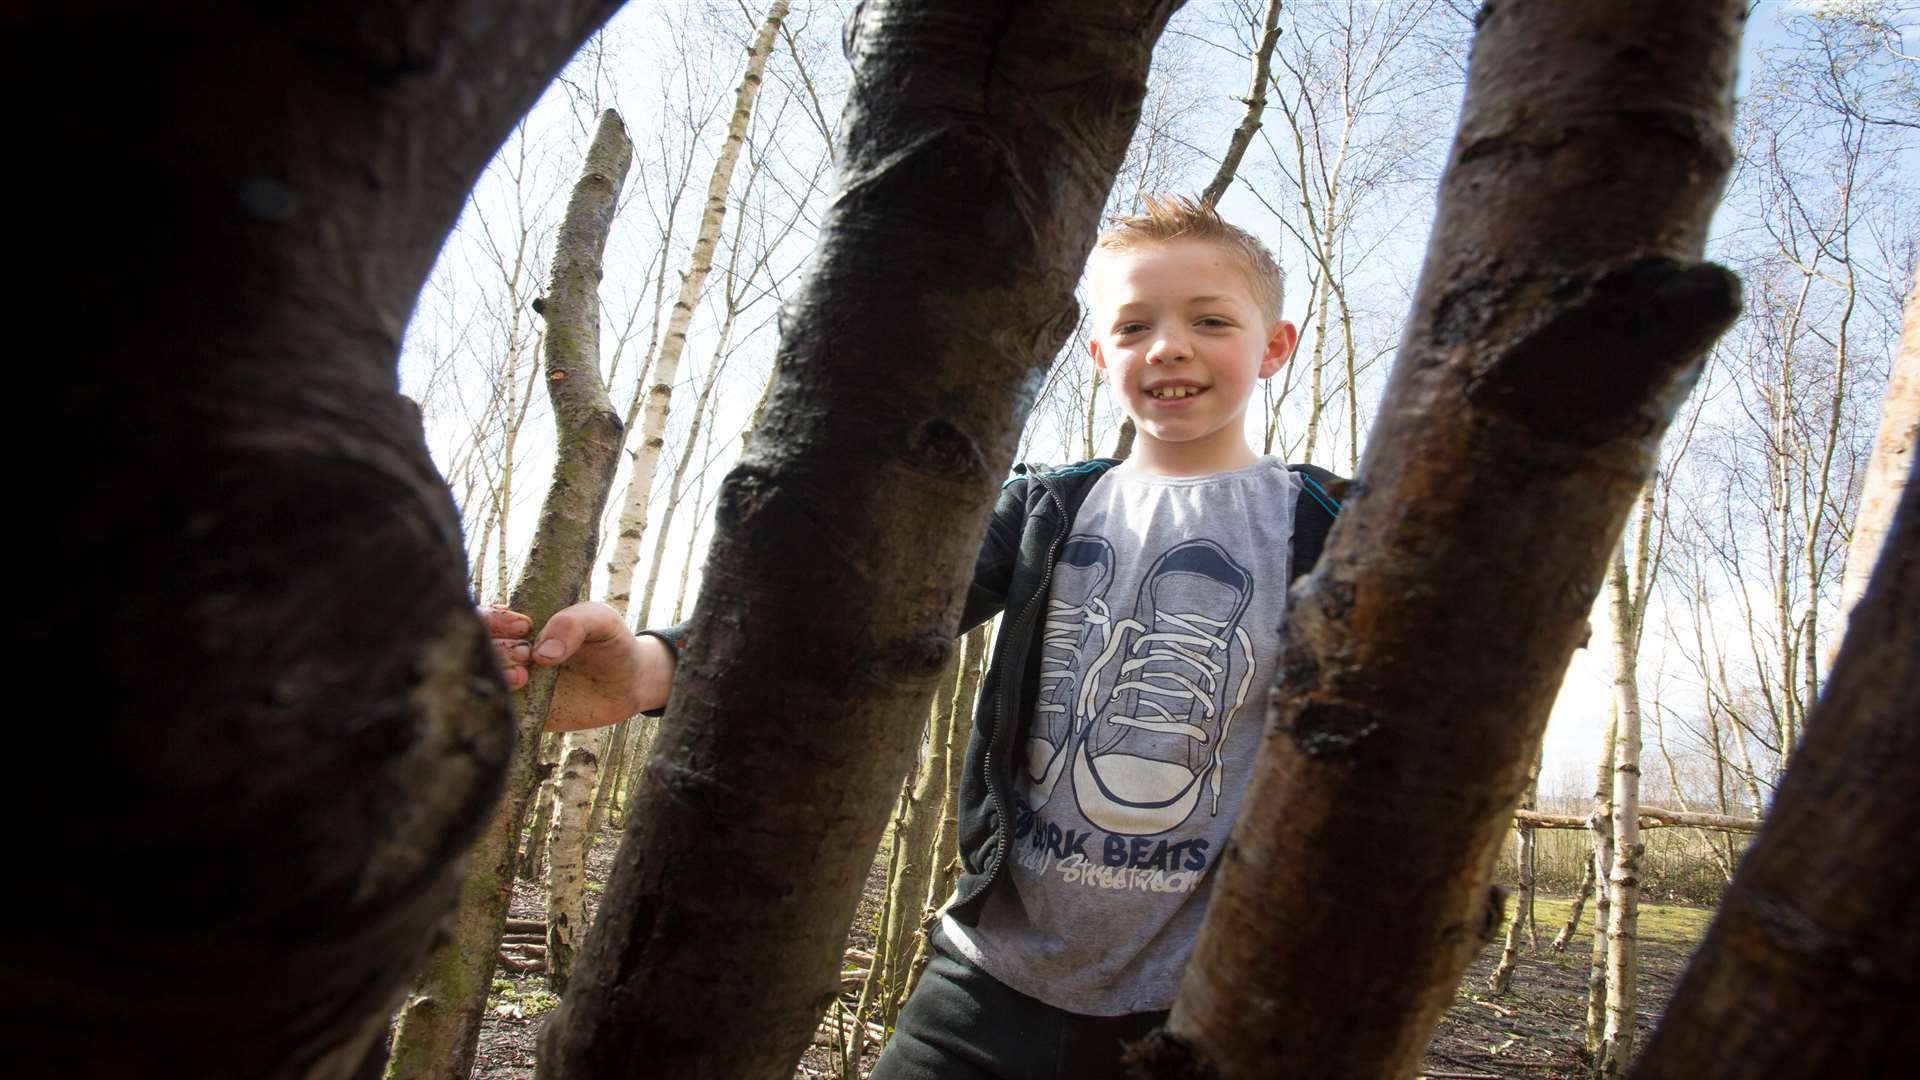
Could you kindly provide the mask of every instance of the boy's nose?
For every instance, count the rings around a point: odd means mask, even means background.
[[[1175,360],[1183,360],[1191,358],[1191,352],[1183,335],[1167,334],[1159,337],[1147,355],[1147,362],[1152,363],[1163,363]]]

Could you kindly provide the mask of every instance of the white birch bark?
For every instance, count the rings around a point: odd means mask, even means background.
[[[1608,580],[1610,621],[1613,633],[1614,695],[1618,719],[1614,753],[1612,813],[1613,857],[1609,878],[1608,957],[1605,1031],[1602,1040],[1599,1075],[1604,1078],[1623,1076],[1633,1049],[1637,978],[1637,894],[1641,847],[1639,839],[1639,795],[1641,724],[1635,652],[1637,632],[1624,548],[1617,554]],[[1643,540],[1647,532],[1643,521],[1638,534]]]
[[[528,833],[526,843],[520,853],[516,876],[533,884],[544,880],[542,874],[550,832],[553,787],[550,781],[551,774],[557,771],[563,738],[557,733],[545,733],[541,739],[537,756],[535,800],[528,814]]]
[[[609,560],[606,602],[624,613],[628,611],[651,487],[663,446],[672,389],[695,307],[712,267],[714,250],[726,212],[727,195],[774,39],[787,12],[788,0],[773,0],[749,50],[747,68],[736,91],[734,110],[709,182],[702,219],[654,370],[634,455],[633,467],[623,499],[616,542]]]
[[[1611,874],[1613,862],[1613,830],[1612,813],[1613,779],[1618,723],[1617,701],[1610,709],[1609,721],[1603,739],[1603,752],[1597,772],[1594,809],[1589,821],[1593,831],[1594,913],[1588,984],[1587,1012],[1583,1043],[1592,1061],[1599,1063],[1604,1037],[1609,945],[1607,930],[1610,923],[1610,890],[1605,883]]]
[[[581,835],[590,809],[598,758],[592,750],[575,742],[570,733],[553,786],[553,810],[551,834],[557,841],[551,845],[547,913],[547,982],[555,994],[564,994],[572,971],[574,957],[584,939],[587,923],[584,900],[585,872],[585,846],[557,842],[560,837]]]
[[[1529,933],[1531,947],[1537,949],[1537,939],[1533,939],[1534,871],[1534,826],[1524,817],[1516,815],[1514,828],[1516,840],[1515,849],[1517,886],[1514,905],[1510,914],[1500,958],[1488,982],[1489,992],[1496,997],[1508,993],[1517,963],[1520,939],[1523,932]],[[1528,774],[1527,783],[1520,805],[1521,811],[1533,811],[1537,805],[1540,760],[1536,759]]]
[[[1567,920],[1549,947],[1555,952],[1564,952],[1576,930],[1585,904],[1593,894],[1595,880],[1594,861],[1590,856],[1584,863],[1582,879],[1571,905]]]

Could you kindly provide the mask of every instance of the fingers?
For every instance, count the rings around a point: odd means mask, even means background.
[[[487,625],[490,636],[497,638],[524,638],[532,631],[531,620],[526,616],[500,605],[491,605],[480,610]]]
[[[530,662],[532,649],[530,643],[523,639],[513,639],[493,638],[492,645],[496,658],[503,668],[515,666],[524,666]]]
[[[603,604],[583,603],[571,606],[553,615],[542,629],[532,648],[531,661],[540,666],[555,666],[568,660],[590,639],[607,636],[604,624],[610,616],[616,626],[620,621],[618,614]]]

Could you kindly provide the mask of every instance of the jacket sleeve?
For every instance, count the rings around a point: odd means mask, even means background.
[[[960,627],[962,635],[1000,612],[1004,607],[1021,540],[1026,513],[1026,499],[1029,482],[1024,476],[1017,476],[1003,488],[992,512],[966,596]]]
[[[659,639],[665,643],[677,659],[686,636],[687,623],[681,623],[676,625],[662,628],[650,628],[639,631],[636,636],[651,636]],[[653,718],[664,716],[665,705],[658,709],[643,711],[641,715]]]
[[[1340,498],[1334,492],[1345,491],[1346,480],[1324,469],[1309,465],[1288,465],[1301,481],[1301,491],[1296,501],[1290,582],[1304,576],[1316,565],[1341,506]]]

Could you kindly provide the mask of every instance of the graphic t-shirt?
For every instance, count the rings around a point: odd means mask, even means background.
[[[1080,508],[1053,570],[1044,618],[1037,696],[1015,770],[1015,823],[1006,881],[988,897],[975,928],[945,918],[944,929],[965,957],[1014,990],[1072,1012],[1108,1016],[1170,1007],[1210,895],[1214,866],[1230,832],[1264,725],[1265,688],[1272,682],[1289,572],[1297,478],[1276,458],[1243,469],[1201,477],[1160,477],[1119,466],[1100,479]]]

